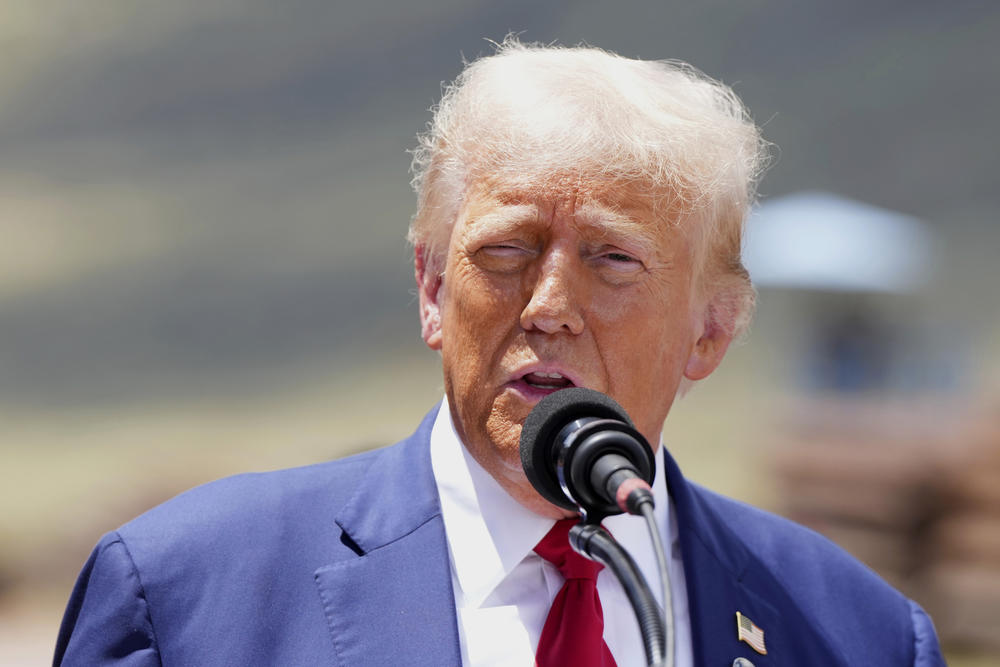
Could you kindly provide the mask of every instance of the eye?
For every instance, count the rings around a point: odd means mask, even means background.
[[[595,254],[595,258],[600,265],[608,267],[613,270],[622,271],[637,271],[644,268],[643,262],[632,254],[617,248],[604,249]]]
[[[639,260],[623,252],[609,252],[604,255],[604,257],[614,263],[627,264],[640,264]]]
[[[480,252],[497,257],[516,257],[527,253],[527,250],[519,246],[511,244],[493,244],[484,246],[480,250]]]
[[[609,284],[621,286],[631,284],[640,279],[646,268],[644,262],[634,254],[615,246],[605,246],[598,249],[590,255],[590,260],[598,275]]]
[[[520,245],[512,243],[493,243],[484,245],[475,252],[475,262],[484,270],[497,273],[515,273],[521,270],[531,261],[532,251]]]

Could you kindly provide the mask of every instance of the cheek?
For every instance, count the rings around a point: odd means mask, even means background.
[[[496,281],[488,280],[474,267],[465,262],[457,262],[450,269],[447,280],[445,305],[442,312],[443,346],[442,351],[447,383],[450,383],[458,401],[469,401],[469,407],[475,409],[479,418],[485,418],[487,394],[494,383],[501,358],[512,332],[518,325],[517,298]]]
[[[485,430],[489,440],[500,454],[500,458],[511,467],[516,469],[520,469],[520,454],[519,449],[522,424],[529,410],[525,409],[520,410],[501,397],[492,405],[488,415],[485,420]]]
[[[504,281],[488,280],[473,267],[458,263],[452,275],[444,314],[444,347],[442,351],[445,370],[445,385],[454,411],[460,422],[466,444],[479,462],[496,475],[508,475],[497,466],[520,471],[519,444],[521,423],[525,416],[509,398],[497,394],[502,372],[500,361],[508,350],[519,326],[518,294],[520,290],[513,280]]]
[[[682,299],[675,300],[671,308],[664,305],[670,303],[665,296],[657,294],[658,298],[619,304],[618,317],[607,324],[605,334],[602,338],[602,355],[608,371],[612,393],[622,404],[639,427],[648,438],[656,437],[682,378],[692,343],[693,328],[687,302]]]
[[[502,336],[512,325],[517,323],[519,313],[517,309],[519,289],[515,280],[490,280],[474,267],[466,263],[459,263],[453,275],[452,286],[448,303],[452,312],[446,314],[452,321],[454,329],[464,331],[464,336],[485,340]]]

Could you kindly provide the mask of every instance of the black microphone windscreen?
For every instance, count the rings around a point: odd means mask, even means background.
[[[521,461],[528,480],[544,498],[555,505],[569,509],[576,509],[575,505],[568,500],[562,492],[559,482],[547,461],[551,444],[562,428],[577,419],[588,417],[617,420],[634,426],[626,411],[615,401],[601,392],[581,387],[572,387],[555,392],[543,398],[530,412],[522,428],[519,446]]]

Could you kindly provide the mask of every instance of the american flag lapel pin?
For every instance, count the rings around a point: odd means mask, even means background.
[[[762,655],[767,655],[764,638],[764,631],[753,623],[750,618],[737,611],[736,615],[738,634],[738,639],[746,643],[758,653]]]

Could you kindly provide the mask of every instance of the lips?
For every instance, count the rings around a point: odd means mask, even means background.
[[[530,386],[535,388],[544,390],[549,389],[556,390],[575,386],[572,380],[557,372],[534,371],[526,374],[520,379]]]
[[[550,364],[543,364],[538,363],[528,366],[524,366],[513,373],[506,386],[514,390],[530,403],[534,404],[546,396],[562,389],[579,386],[583,386],[580,378],[563,368]]]

